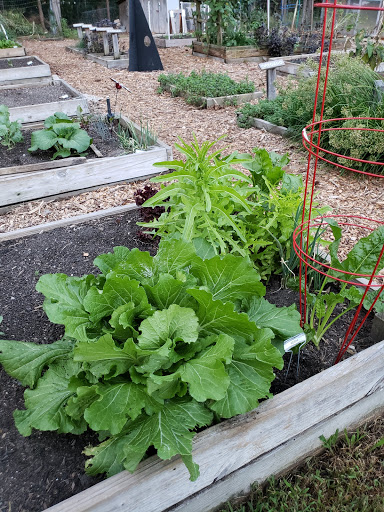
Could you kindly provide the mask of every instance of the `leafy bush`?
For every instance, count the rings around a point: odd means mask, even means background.
[[[181,94],[186,94],[186,101],[191,104],[202,105],[203,101],[202,97],[215,97],[236,95],[254,92],[255,88],[254,83],[249,81],[248,79],[237,82],[233,80],[226,74],[209,72],[203,71],[199,73],[193,70],[190,75],[186,76],[182,73],[178,73],[160,74],[158,78],[160,85],[160,92],[163,92],[167,87],[171,87],[171,92],[173,96],[178,96]]]
[[[354,116],[364,115],[368,109],[375,107],[374,90],[378,75],[359,59],[352,59],[346,56],[339,56],[334,61],[329,73],[324,114],[324,118],[348,117],[343,114],[347,112]],[[258,117],[278,125],[287,127],[292,135],[300,138],[302,129],[308,124],[312,122],[314,93],[316,89],[317,76],[299,79],[298,84],[292,83],[280,90],[275,100],[261,100],[255,105],[245,105],[239,112],[241,117],[239,121],[239,125],[249,122],[249,117]],[[325,70],[323,70],[318,101],[318,115],[320,112],[322,97],[322,92]],[[310,61],[306,63],[315,69],[318,65]]]
[[[0,143],[10,149],[17,143],[23,141],[23,136],[21,130],[21,124],[17,121],[10,122],[10,116],[8,107],[4,105],[0,105]]]
[[[44,30],[39,24],[31,23],[23,14],[22,9],[11,9],[13,10],[1,11],[0,14],[0,22],[4,27],[6,31],[9,38],[13,39],[19,36],[27,36],[34,35],[43,34]]]
[[[0,39],[0,49],[7,49],[16,47],[20,47],[22,46],[18,43],[12,40],[8,39]]]
[[[47,150],[53,148],[57,149],[52,158],[53,159],[58,157],[65,158],[71,156],[72,149],[75,154],[82,155],[88,148],[92,142],[86,131],[82,130],[79,123],[75,122],[65,114],[61,112],[57,112],[52,116],[48,117],[44,123],[45,129],[33,132],[31,136],[31,146],[28,151],[33,152],[39,150]]]
[[[65,326],[65,338],[48,345],[11,341],[0,341],[0,361],[8,373],[29,388],[25,392],[25,410],[16,410],[14,415],[17,428],[22,435],[29,436],[33,429],[79,434],[90,428],[99,433],[103,442],[98,446],[84,450],[92,458],[86,463],[88,474],[106,473],[112,475],[124,469],[133,471],[151,446],[156,447],[158,456],[165,459],[180,453],[194,481],[198,476],[198,466],[191,460],[192,442],[196,428],[211,424],[214,418],[225,418],[244,413],[258,406],[259,400],[270,396],[269,389],[274,376],[273,367],[282,368],[281,349],[284,339],[300,332],[299,314],[293,307],[279,309],[262,298],[265,291],[258,274],[247,259],[229,255],[203,260],[195,255],[192,244],[175,240],[162,243],[154,259],[146,252],[118,247],[94,260],[102,275],[88,275],[80,278],[59,274],[46,275],[40,278],[36,289],[45,295],[44,309],[51,321]]]

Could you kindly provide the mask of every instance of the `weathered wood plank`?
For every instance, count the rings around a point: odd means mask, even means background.
[[[131,204],[110,208],[76,216],[62,219],[13,231],[0,234],[0,243],[9,240],[22,238],[38,234],[58,228],[69,226],[92,221],[107,217],[125,213],[138,208],[135,203],[131,203]]]
[[[187,471],[178,456],[166,462],[153,456],[140,464],[138,470],[132,475],[126,472],[118,474],[63,502],[48,509],[49,512],[114,512],[118,510],[122,512],[207,512],[232,496],[248,489],[251,482],[264,480],[272,474],[282,471],[320,447],[319,436],[332,434],[336,429],[351,428],[384,408],[384,341],[299,384],[261,404],[259,408],[247,414],[233,418],[199,433],[194,440],[193,458],[200,466],[201,477],[195,482],[190,482]]]
[[[86,162],[86,157],[74,157],[53,161],[44,162],[29,164],[21,166],[8,167],[0,168],[0,176],[15,174],[25,173],[56,168],[78,165]]]
[[[101,185],[133,178],[139,178],[153,173],[152,163],[167,160],[167,153],[165,148],[154,147],[148,151],[117,157],[90,160],[80,165],[30,173],[26,173],[10,176],[1,177],[0,194],[0,206],[12,204],[73,190],[77,190],[98,185]]]
[[[33,66],[17,67],[11,67],[8,69],[2,69],[0,75],[0,84],[4,82],[15,81],[27,79],[39,78],[46,77],[50,77],[51,73],[49,65],[45,63],[35,56],[31,56],[31,59],[37,59],[41,64]],[[25,57],[18,57],[14,59],[25,58]]]
[[[24,47],[19,47],[15,48],[8,48],[0,49],[0,58],[9,58],[25,56],[26,52]]]

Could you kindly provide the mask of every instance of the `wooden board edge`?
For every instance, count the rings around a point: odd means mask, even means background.
[[[339,436],[344,435],[344,429],[350,432],[379,417],[384,414],[384,404],[383,391],[379,390],[351,407],[346,408],[329,418],[279,446],[273,450],[224,478],[215,482],[210,487],[167,509],[166,512],[211,512],[220,508],[229,500],[246,495],[250,492],[253,484],[263,484],[272,476],[276,478],[285,475],[303,463],[305,459],[318,455],[325,450],[319,436],[329,437],[339,430]],[[102,509],[98,508],[98,512],[102,512]]]
[[[194,443],[194,448],[202,457],[208,445],[210,451],[215,450],[221,459],[221,464],[211,455],[207,463],[211,469],[211,474],[205,483],[198,481],[192,484],[187,479],[186,472],[178,456],[164,462],[154,456],[141,463],[135,474],[131,475],[124,471],[48,509],[47,512],[113,512],[118,509],[122,512],[141,512],[144,508],[140,502],[141,496],[134,494],[150,474],[151,482],[147,485],[161,484],[161,477],[174,487],[179,487],[179,495],[188,494],[182,498],[177,498],[169,493],[164,499],[169,501],[157,507],[156,512],[208,512],[238,492],[228,485],[228,478],[235,476],[247,468],[262,461],[261,468],[270,468],[267,462],[276,450],[285,450],[287,446],[293,447],[293,458],[287,468],[298,458],[296,447],[300,438],[306,439],[307,433],[314,433],[305,446],[309,453],[314,448],[320,448],[318,436],[333,434],[337,428],[352,428],[355,424],[368,418],[384,407],[384,378],[382,362],[384,355],[384,341],[378,344],[363,351],[341,363],[310,378],[310,384],[305,381],[279,394],[262,404],[254,411],[231,419],[209,428],[198,434]],[[287,407],[295,407],[295,395],[299,397],[303,394],[303,389],[307,406],[312,399],[312,394],[321,390],[327,401],[324,405],[324,417],[307,425],[301,424],[281,434],[279,443],[272,449],[268,449],[251,459],[239,459],[243,461],[234,471],[228,467],[225,452],[230,436],[235,437],[248,456],[249,452],[246,435],[240,436],[243,425],[249,430],[256,421],[258,431],[263,431],[263,421],[270,422],[271,415],[276,425],[281,425],[286,417]],[[359,379],[375,365],[375,370],[368,382],[347,400],[336,400],[330,413],[326,405],[332,398],[332,389],[336,391],[340,397],[345,398],[338,385],[342,384],[344,390],[350,386],[351,375]],[[209,508],[201,508],[202,502],[195,508],[186,509],[186,504],[209,492]],[[219,493],[219,499],[215,504],[210,490],[222,482],[223,486]],[[258,480],[258,475],[252,474],[247,485]],[[340,425],[340,416],[345,413],[347,420]],[[223,499],[222,489],[227,489],[231,492]],[[266,479],[274,473],[267,472],[264,477]],[[272,456],[272,461],[281,458]],[[136,502],[132,509],[132,500]],[[151,496],[146,496],[147,503]],[[239,493],[244,490],[240,486]],[[131,505],[126,504],[130,499]]]
[[[138,208],[135,203],[129,203],[131,204],[106,209],[62,219],[55,221],[45,223],[0,234],[0,243],[6,241],[30,236],[59,228],[82,223],[100,219],[106,217],[112,216],[125,213],[134,210]]]

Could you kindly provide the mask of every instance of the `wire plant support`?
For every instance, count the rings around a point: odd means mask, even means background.
[[[294,249],[300,260],[299,280],[300,284],[300,310],[302,327],[307,317],[307,295],[309,279],[309,273],[314,271],[333,280],[362,288],[361,300],[351,321],[334,364],[339,362],[358,333],[384,290],[384,278],[379,272],[384,265],[384,244],[382,248],[376,264],[371,274],[349,272],[332,266],[324,257],[310,255],[309,243],[313,230],[328,230],[330,222],[337,220],[340,226],[352,228],[358,227],[362,230],[372,231],[379,226],[384,225],[383,221],[372,219],[357,215],[326,215],[312,219],[313,202],[319,159],[346,172],[353,172],[369,178],[384,178],[384,162],[365,160],[333,152],[322,146],[322,135],[331,133],[351,130],[384,133],[384,119],[373,117],[355,117],[331,119],[324,119],[324,109],[331,59],[336,17],[337,10],[355,10],[384,11],[384,7],[339,4],[335,2],[315,3],[313,7],[324,8],[322,37],[313,113],[312,123],[305,127],[302,133],[303,145],[308,152],[303,211],[301,223],[294,232],[293,241]],[[326,58],[324,54],[328,12],[331,11],[331,27],[329,41],[329,51]],[[376,298],[365,313],[361,313],[364,301],[369,291],[376,291]],[[376,121],[382,128],[370,127],[369,121]],[[358,126],[345,126],[345,121],[355,122]],[[306,220],[306,208],[308,204],[308,220]]]

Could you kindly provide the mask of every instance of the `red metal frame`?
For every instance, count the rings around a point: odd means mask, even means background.
[[[337,9],[384,11],[384,8],[339,4],[335,3],[317,3],[313,6],[325,9],[324,13],[322,37],[312,122],[303,129],[303,145],[308,152],[308,156],[304,195],[304,203],[301,223],[295,230],[293,240],[294,249],[300,260],[299,280],[301,288],[300,312],[303,326],[306,318],[308,270],[310,268],[329,278],[352,285],[366,287],[360,303],[345,336],[344,340],[336,359],[335,364],[341,360],[347,349],[355,338],[384,289],[384,285],[377,284],[372,281],[382,276],[376,275],[381,259],[384,259],[384,244],[372,274],[369,275],[342,271],[315,259],[309,253],[310,230],[324,225],[325,219],[330,217],[335,218],[358,219],[383,225],[384,222],[355,215],[331,216],[312,218],[313,203],[318,162],[322,160],[336,167],[355,173],[377,178],[384,178],[380,171],[384,169],[384,162],[377,162],[345,156],[320,147],[322,132],[349,130],[372,131],[384,133],[384,128],[350,127],[327,126],[327,122],[338,123],[349,120],[369,120],[384,121],[384,118],[345,118],[327,119],[323,118],[333,42],[336,14]],[[329,49],[326,64],[324,83],[322,87],[322,101],[320,111],[320,120],[316,121],[324,53],[328,9],[332,9],[332,16]],[[358,321],[365,297],[371,287],[379,289],[378,293],[374,302],[362,319]],[[351,166],[355,162],[370,164],[374,167],[371,173],[332,161],[327,156],[329,155],[345,159]],[[362,277],[369,280],[366,284],[350,280],[351,276]],[[349,226],[358,226],[370,230],[374,228],[348,222],[340,222],[339,224]],[[336,271],[346,279],[332,275],[329,271]],[[309,202],[309,220],[305,220],[308,200]],[[304,273],[304,287],[302,280]]]

